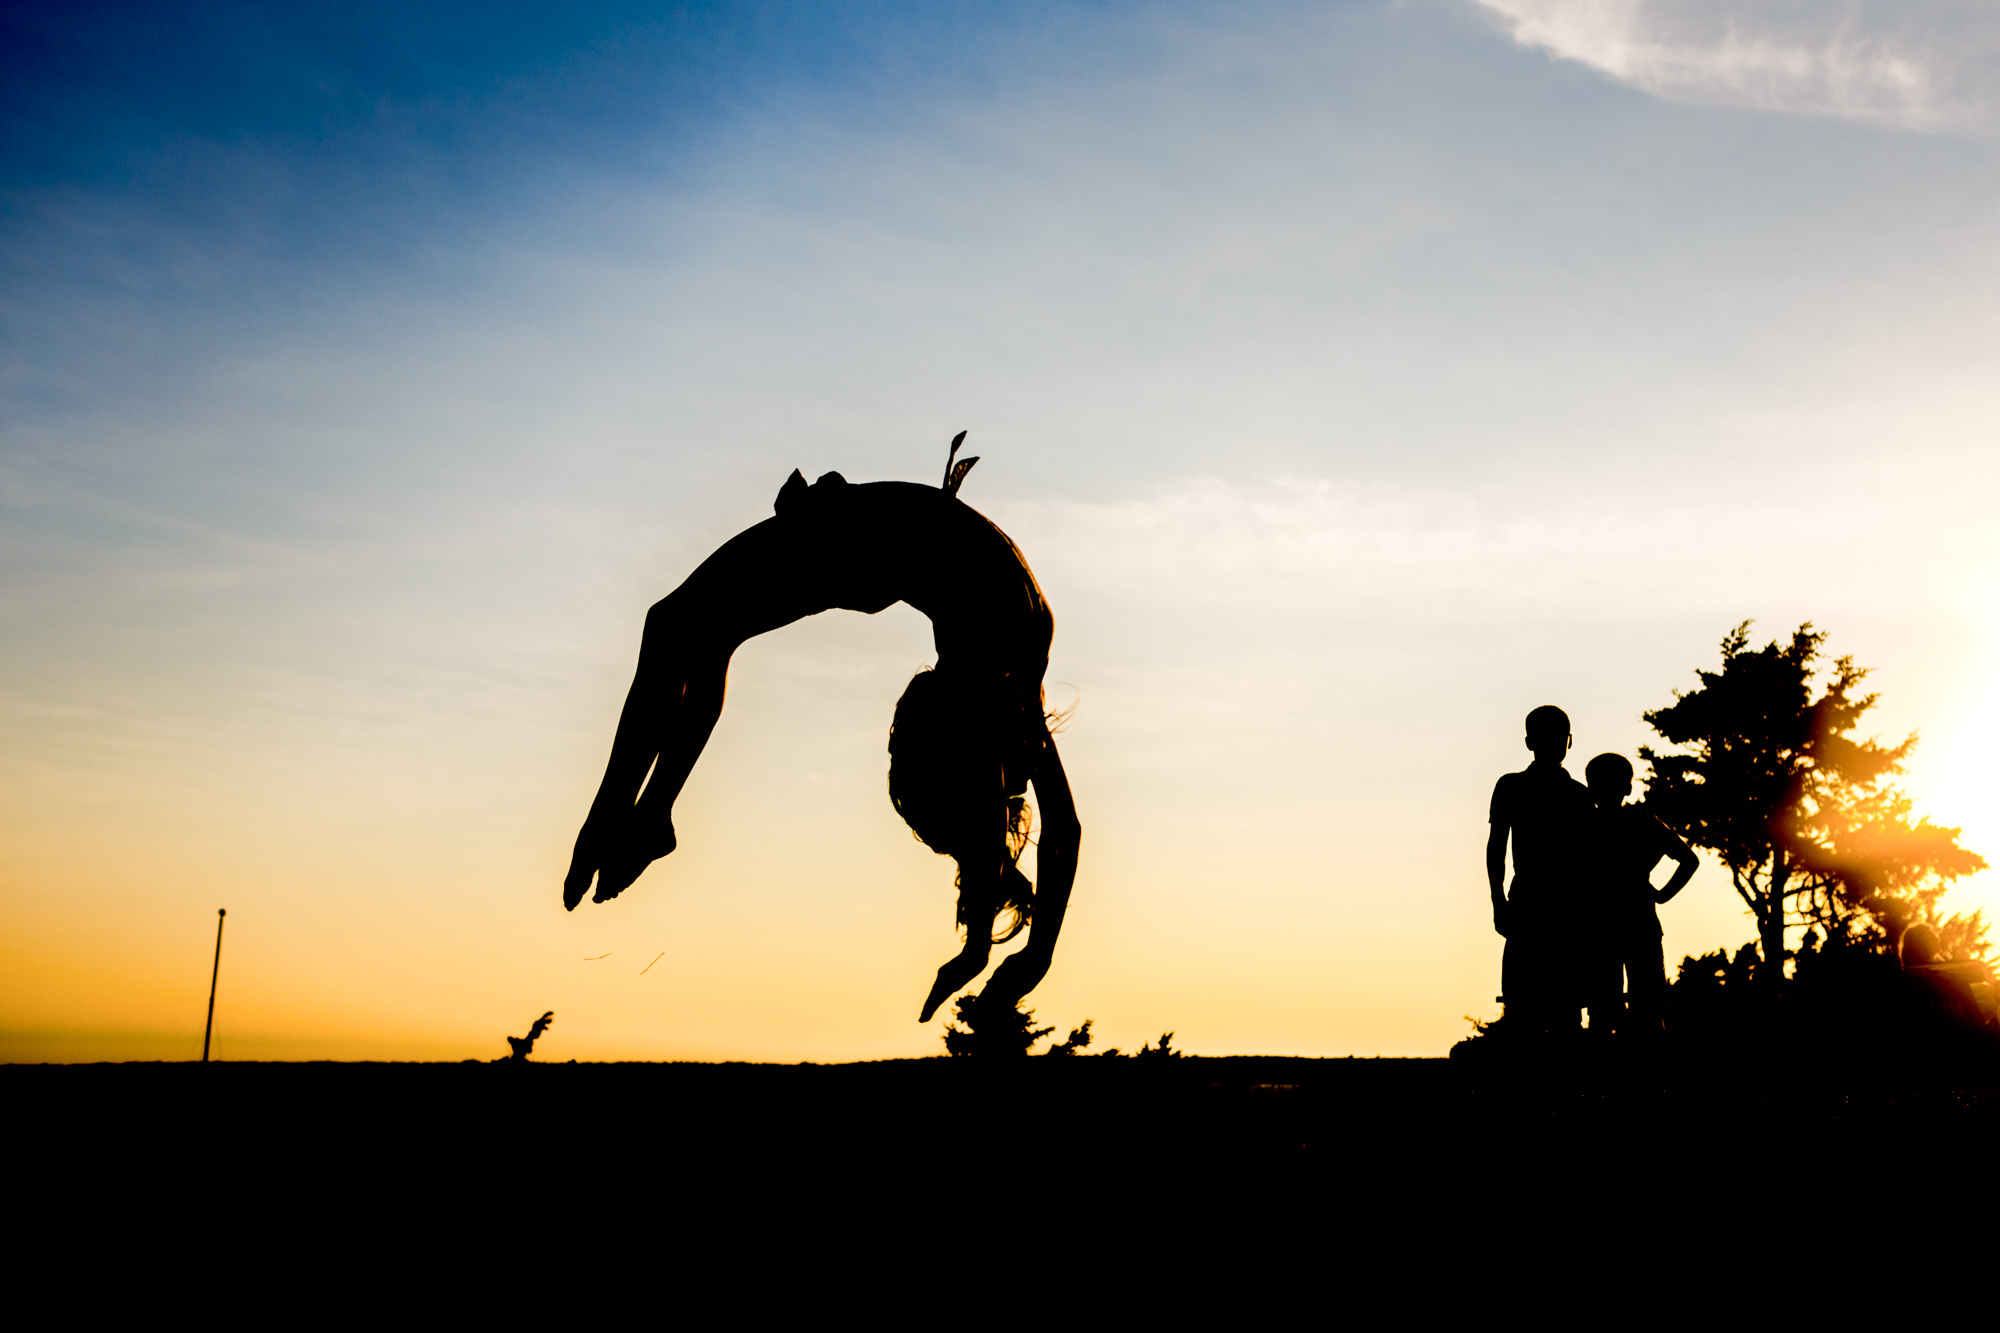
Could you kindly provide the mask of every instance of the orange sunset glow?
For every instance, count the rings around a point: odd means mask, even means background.
[[[1991,16],[1926,4],[1855,39],[1809,6],[1589,5],[1575,0],[1336,5],[614,7],[446,21],[443,7],[153,28],[136,7],[96,26],[36,8],[8,21],[0,525],[0,1062],[200,1059],[219,909],[227,909],[212,1042],[218,1060],[488,1061],[547,1011],[536,1060],[842,1062],[940,1055],[949,1011],[918,1021],[938,966],[957,951],[953,862],[916,839],[887,797],[889,723],[912,675],[939,662],[932,622],[910,605],[809,615],[736,651],[722,715],[672,814],[680,845],[613,901],[563,910],[562,882],[611,749],[650,607],[772,508],[789,475],[936,484],[957,431],[980,460],[957,495],[1018,545],[1054,616],[1046,695],[1083,831],[1074,891],[1051,971],[1026,999],[1041,1023],[1131,1050],[1165,1032],[1194,1055],[1440,1056],[1498,1009],[1502,961],[1483,866],[1495,779],[1527,765],[1523,716],[1553,702],[1574,727],[1569,764],[1666,745],[1641,716],[1696,688],[1741,622],[1754,649],[1810,623],[1879,697],[1856,736],[1919,741],[1891,783],[1971,852],[2000,860],[2000,450],[2000,129]],[[1714,851],[1660,914],[1667,969],[1758,935]],[[2000,913],[2000,878],[1986,870],[1951,881],[1938,914]]]

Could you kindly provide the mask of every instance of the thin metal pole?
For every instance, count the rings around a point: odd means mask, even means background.
[[[211,992],[208,1006],[207,1023],[205,1029],[202,1062],[207,1063],[209,1059],[213,1020],[224,921],[227,909],[218,909],[218,929],[211,983]]]

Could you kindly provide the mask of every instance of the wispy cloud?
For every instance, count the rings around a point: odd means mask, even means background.
[[[1065,585],[1133,600],[1226,606],[1253,613],[1278,605],[1288,613],[1464,619],[1526,614],[1608,617],[1712,610],[1756,592],[1770,594],[1789,577],[1781,536],[1808,518],[1786,506],[1543,506],[1531,511],[1463,494],[1303,476],[1245,482],[1195,477],[1148,496],[1102,503],[1046,502],[1010,507],[1004,525]]]
[[[2000,68],[2000,9],[1959,0],[1906,0],[1877,4],[1864,0],[1558,0],[1474,0],[1501,18],[1517,42],[1584,64],[1656,96],[1679,101],[1848,118],[1932,131],[1993,130],[1996,120],[1992,86]]]

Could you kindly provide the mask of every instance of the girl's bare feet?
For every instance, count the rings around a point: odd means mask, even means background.
[[[574,910],[596,879],[596,889],[592,902],[602,903],[614,898],[635,882],[652,862],[673,852],[678,842],[670,818],[652,822],[643,830],[644,838],[631,836],[632,830],[624,837],[601,837],[588,825],[580,834],[563,890],[566,910]]]

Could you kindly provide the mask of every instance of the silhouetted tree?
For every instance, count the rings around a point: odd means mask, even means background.
[[[1162,1033],[1158,1047],[1143,1043],[1140,1050],[1134,1053],[1134,1058],[1154,1058],[1177,1059],[1182,1058],[1183,1052],[1173,1049],[1172,1044],[1173,1031]]]
[[[1683,1034],[1706,1038],[1734,1035],[1744,1019],[1740,1002],[1750,996],[1759,964],[1757,944],[1745,943],[1732,956],[1725,948],[1698,957],[1689,956],[1682,959],[1671,988],[1672,1024]]]
[[[1846,656],[1834,660],[1824,691],[1812,697],[1825,635],[1803,624],[1788,641],[1749,650],[1747,620],[1723,638],[1721,671],[1696,671],[1701,685],[1642,717],[1680,753],[1638,752],[1648,766],[1645,805],[1693,845],[1717,855],[1756,922],[1762,964],[1739,953],[1728,966],[1730,984],[1743,984],[1752,965],[1759,982],[1777,983],[1783,976],[1787,925],[1815,927],[1833,941],[1889,945],[1910,920],[1936,921],[1938,898],[1952,879],[1986,867],[1983,858],[1957,844],[1960,830],[1913,818],[1910,799],[1884,780],[1899,773],[1917,738],[1889,747],[1850,734],[1879,696],[1856,693],[1867,673]],[[1940,924],[1962,944],[1983,948],[1985,925],[1978,913]]]

